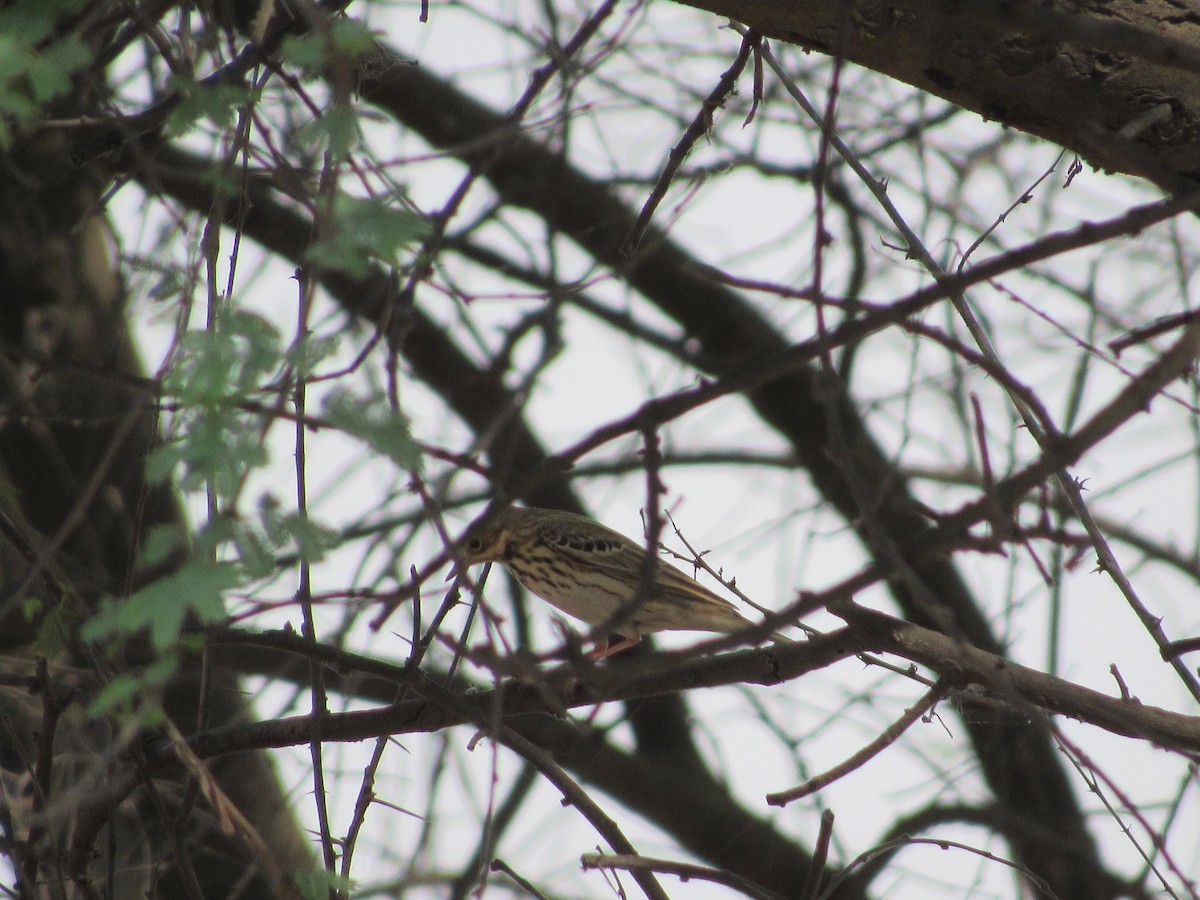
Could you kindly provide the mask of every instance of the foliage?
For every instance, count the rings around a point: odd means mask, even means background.
[[[72,77],[91,62],[93,56],[79,37],[71,34],[56,35],[56,24],[77,12],[85,5],[85,0],[21,0],[0,9],[0,148],[7,149],[12,145],[15,129],[23,129],[33,123],[53,101],[73,90]]]
[[[1197,238],[1190,194],[1161,200],[1139,183],[1084,170],[1055,148],[875,74],[676,5],[434,3],[419,29],[412,10],[373,4],[345,15],[267,5],[124,9],[20,0],[0,11],[0,143],[10,175],[0,186],[0,337],[5,358],[0,444],[0,638],[15,660],[0,689],[5,797],[0,823],[1,881],[109,895],[117,870],[145,875],[128,897],[188,886],[210,897],[488,894],[714,896],[728,885],[752,896],[1194,896],[1199,683],[1191,666],[1200,537],[1194,520],[1200,330],[1189,308]],[[476,515],[512,501],[577,510],[650,545],[723,596],[746,598],[796,642],[761,646],[758,635],[656,634],[628,659],[587,657],[593,635],[503,577],[513,546],[500,544],[491,570],[461,566]],[[115,827],[130,806],[151,824],[130,836]],[[66,150],[28,138],[51,124]],[[131,333],[153,374],[132,366]],[[116,771],[121,797],[96,787]]]

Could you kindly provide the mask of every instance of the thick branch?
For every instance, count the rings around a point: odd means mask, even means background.
[[[525,679],[507,681],[497,689],[458,694],[450,704],[445,689],[421,672],[321,645],[286,632],[258,634],[233,631],[216,632],[211,639],[216,645],[268,647],[298,653],[332,667],[343,676],[360,673],[412,688],[420,697],[372,710],[322,716],[321,733],[325,741],[355,741],[387,734],[428,732],[478,721],[499,711],[497,722],[533,715],[562,716],[567,710],[694,689],[741,684],[772,684],[790,681],[844,658],[866,652],[886,652],[927,667],[962,690],[973,687],[989,692],[998,702],[1028,704],[1047,713],[1064,715],[1120,735],[1144,740],[1182,752],[1200,754],[1200,719],[1104,694],[1015,663],[928,629],[847,602],[835,609],[852,627],[799,643],[704,657],[669,653],[586,669],[565,667],[547,672],[536,683]],[[213,729],[188,738],[193,750],[203,758],[244,750],[302,745],[311,740],[310,716],[295,716],[268,722]]]
[[[968,0],[891,0],[885,3],[832,0],[682,0],[690,5],[741,21],[767,35],[823,53],[832,54],[907,83],[991,119],[1072,149],[1099,167],[1145,176],[1172,192],[1200,173],[1200,45],[1196,42],[1200,14],[1187,5],[1160,0],[1095,3]],[[1158,109],[1153,125],[1131,135],[1129,126]]]

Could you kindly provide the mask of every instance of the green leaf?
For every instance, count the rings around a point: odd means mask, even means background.
[[[334,548],[341,542],[339,533],[297,513],[284,516],[283,524],[293,541],[298,555],[304,560],[314,563],[323,559],[327,550]]]
[[[6,121],[0,121],[0,143],[7,147],[14,133],[31,124],[41,114],[46,103],[71,91],[73,74],[91,62],[93,53],[77,38],[69,35],[55,39],[56,24],[62,16],[76,11],[81,5],[75,0],[65,3],[54,0],[17,0],[0,7],[0,114]]]
[[[293,881],[304,900],[325,900],[329,895],[331,889],[339,893],[348,894],[356,888],[356,882],[352,879],[324,869],[313,869],[308,871],[298,872],[293,875]]]
[[[181,440],[177,439],[163,444],[157,447],[149,454],[145,467],[144,477],[149,484],[160,485],[167,481],[173,474],[183,458]]]
[[[184,335],[175,364],[164,378],[164,389],[179,399],[184,405],[199,404],[212,406],[230,403],[250,393],[256,393],[263,379],[278,368],[283,356],[278,332],[273,325],[261,317],[248,312],[225,309],[217,317],[211,329],[190,331]]]
[[[349,105],[339,105],[325,112],[319,119],[326,136],[330,153],[339,159],[343,159],[362,143],[362,135],[357,111]]]
[[[264,579],[273,574],[276,568],[274,556],[268,544],[255,529],[243,523],[233,540],[239,559],[247,576],[252,579]]]
[[[259,512],[261,525],[269,541],[277,548],[285,546],[287,539],[287,533],[283,521],[284,517],[278,499],[270,494],[264,494],[259,501]]]
[[[179,526],[175,525],[155,525],[148,530],[141,550],[141,563],[146,566],[155,566],[163,562],[180,547],[182,536]]]
[[[309,247],[305,257],[308,262],[321,268],[342,271],[355,277],[363,277],[368,273],[370,260],[379,260],[390,266],[398,264],[401,250],[428,234],[430,225],[424,217],[413,211],[382,199],[365,199],[342,195],[335,204],[333,232]]]
[[[339,351],[342,341],[340,334],[323,336],[308,335],[305,339],[287,349],[284,356],[286,364],[294,369],[298,378],[306,378],[321,362],[332,357]]]
[[[88,0],[19,0],[10,3],[0,10],[0,34],[5,34],[20,42],[31,45],[40,44],[52,36],[56,25],[62,17],[79,12],[85,7]]]
[[[200,82],[172,79],[169,83],[177,92],[181,100],[168,117],[166,124],[169,133],[173,136],[185,134],[199,121],[203,119],[210,121],[219,128],[229,128],[234,121],[237,110],[250,104],[255,96],[252,89],[238,85],[206,84]]]
[[[69,645],[68,638],[71,632],[65,621],[69,617],[64,615],[61,603],[47,612],[42,618],[38,626],[38,630],[30,649],[31,654],[55,658]],[[33,612],[27,600],[25,608],[27,614]],[[41,602],[37,602],[39,608],[35,614],[40,611]]]
[[[280,46],[279,54],[282,59],[302,70],[309,77],[319,77],[325,58],[326,38],[322,35],[314,32],[302,35],[287,35]]]
[[[158,658],[140,671],[122,673],[114,678],[100,690],[89,706],[88,713],[94,717],[120,712],[132,712],[137,702],[142,701],[155,689],[165,684],[179,668],[179,660],[177,654],[169,653]],[[149,706],[143,703],[138,711],[143,722],[148,725],[156,723],[162,716],[161,708]]]
[[[325,417],[336,427],[365,442],[374,449],[390,458],[403,468],[410,470],[419,469],[421,460],[420,452],[411,435],[405,417],[391,409],[382,401],[359,398],[344,390],[331,391],[323,404]]]
[[[113,636],[127,637],[149,628],[151,642],[155,649],[163,651],[175,645],[189,610],[203,623],[219,620],[224,614],[224,592],[241,582],[241,575],[233,564],[193,560],[176,572],[153,582],[123,600],[108,600],[103,603],[99,612],[82,627],[81,634],[85,640],[96,641]]]
[[[133,673],[125,673],[116,677],[102,688],[89,706],[89,714],[94,717],[102,715],[122,707],[127,707],[142,690],[142,685]]]
[[[351,19],[341,19],[335,22],[327,34],[315,33],[288,36],[281,45],[280,54],[286,61],[303,70],[308,77],[317,77],[321,75],[335,55],[345,62],[352,62],[373,51],[377,45],[376,39],[367,26],[359,21]]]
[[[362,134],[359,124],[359,115],[353,107],[348,105],[339,105],[304,123],[293,133],[292,140],[297,147],[317,152],[322,152],[327,149],[338,158],[343,158],[362,143]]]
[[[30,50],[28,44],[17,39],[17,35],[7,32],[0,32],[0,83],[7,82],[22,75],[28,70]]]
[[[42,104],[72,90],[71,75],[91,62],[91,52],[75,38],[66,38],[48,46],[43,52],[32,54],[26,77],[35,101]]]
[[[348,59],[354,61],[371,52],[377,47],[377,39],[365,23],[354,19],[345,18],[335,21],[332,30],[333,43],[338,52]]]
[[[219,313],[210,329],[185,333],[171,370],[163,377],[163,391],[177,399],[182,407],[175,420],[175,437],[155,449],[147,463],[146,477],[156,484],[183,469],[178,477],[184,490],[210,487],[225,498],[237,490],[246,471],[263,465],[269,457],[262,443],[258,417],[239,408],[247,400],[257,399],[265,383],[274,380],[285,361],[277,329],[260,316],[227,308]]]
[[[183,435],[155,449],[147,460],[146,475],[148,480],[158,483],[175,474],[181,465],[184,470],[179,476],[180,485],[186,490],[200,489],[209,486],[222,497],[231,496],[241,483],[244,471],[264,465],[268,459],[267,449],[260,442],[257,429],[245,426],[244,417],[231,410],[216,410],[192,415]]]
[[[183,279],[178,271],[173,268],[161,274],[157,282],[147,291],[147,296],[153,300],[170,300],[180,293],[184,285]]]
[[[277,499],[270,495],[263,495],[259,501],[260,531],[246,527],[238,543],[245,539],[247,551],[264,553],[264,570],[259,577],[265,577],[275,572],[275,559],[270,551],[291,550],[308,562],[317,562],[324,558],[327,551],[340,545],[342,538],[339,532],[296,512],[284,513]],[[262,550],[257,550],[250,545],[255,541]]]

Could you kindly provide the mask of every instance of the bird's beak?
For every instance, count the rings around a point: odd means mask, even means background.
[[[452,566],[444,582],[449,582],[454,579],[463,577],[466,573],[475,563],[458,560],[452,560]]]

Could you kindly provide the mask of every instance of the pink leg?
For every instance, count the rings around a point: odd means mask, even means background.
[[[598,642],[596,646],[588,655],[592,660],[601,660],[637,644],[641,636],[636,634],[615,644],[608,644],[607,641],[602,642]]]

